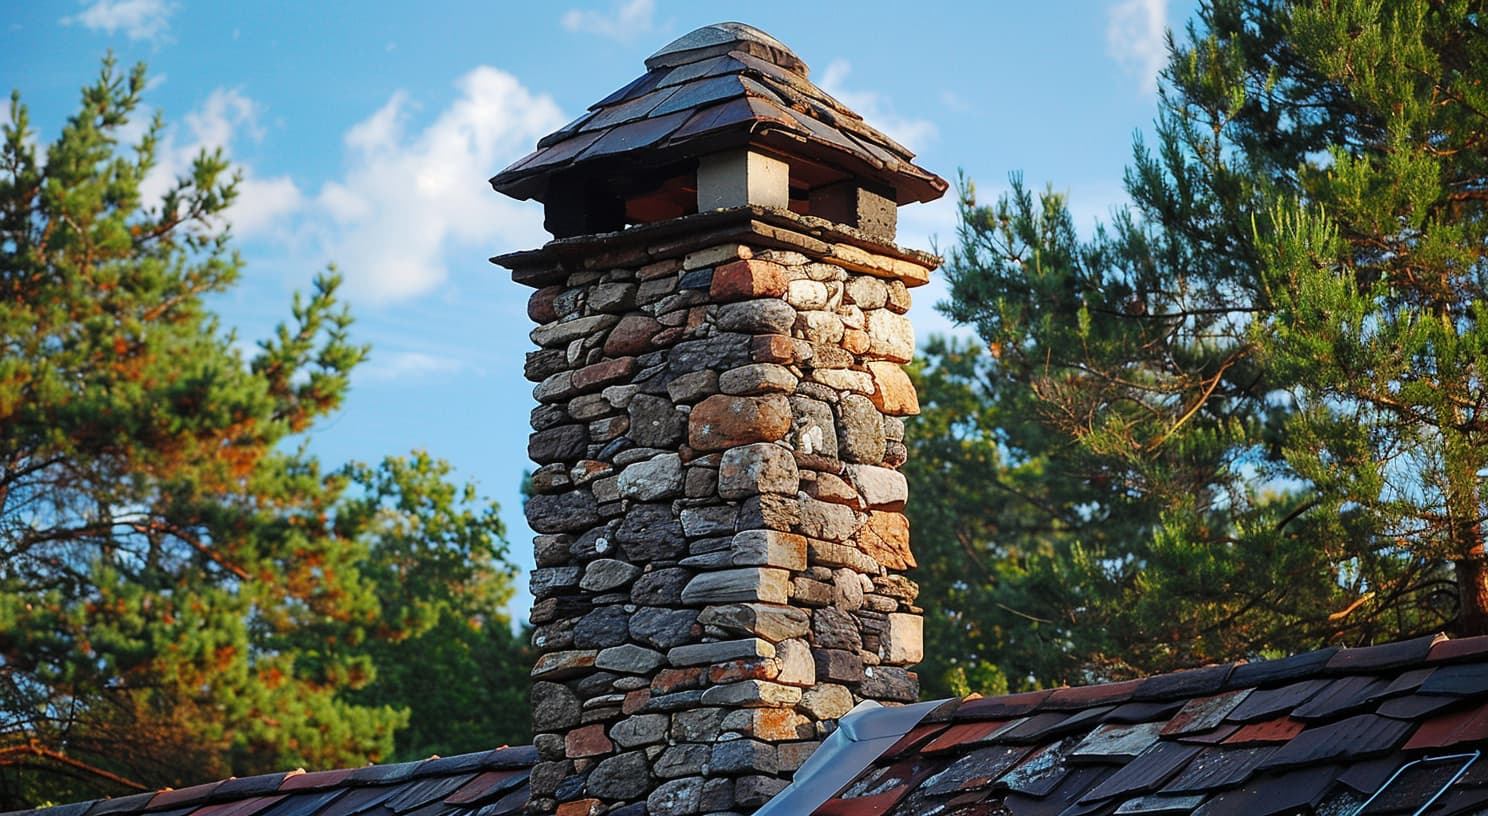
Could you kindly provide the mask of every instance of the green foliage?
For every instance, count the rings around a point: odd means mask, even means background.
[[[309,298],[296,298],[290,319],[248,359],[204,304],[204,298],[232,287],[241,269],[224,216],[238,184],[221,153],[204,153],[158,203],[139,197],[163,125],[158,117],[130,150],[117,143],[146,86],[143,66],[123,75],[106,59],[97,82],[84,89],[81,109],[42,154],[33,141],[25,109],[13,94],[0,159],[0,536],[0,809],[305,765],[319,767],[390,759],[412,709],[448,683],[413,689],[397,677],[418,642],[449,650],[468,647],[489,673],[514,653],[506,621],[494,613],[509,597],[511,575],[493,508],[448,484],[448,468],[423,456],[325,473],[313,457],[287,443],[338,407],[365,348],[352,342],[334,274],[319,277]]]
[[[1488,253],[1487,121],[1488,36],[1475,5],[1467,2],[1214,2],[1206,3],[1164,71],[1154,148],[1137,141],[1126,181],[1132,204],[1086,240],[1077,235],[1061,196],[1030,194],[1020,180],[993,206],[980,205],[969,181],[961,185],[959,242],[945,270],[953,292],[946,313],[976,328],[988,351],[932,344],[922,374],[927,415],[915,430],[912,479],[919,494],[950,490],[957,514],[912,506],[918,546],[959,561],[922,570],[931,637],[945,637],[945,660],[992,662],[1017,685],[1073,682],[1344,643],[1365,643],[1451,627],[1462,633],[1488,632],[1488,585],[1484,579],[1481,470],[1488,465],[1484,329],[1480,321]]]

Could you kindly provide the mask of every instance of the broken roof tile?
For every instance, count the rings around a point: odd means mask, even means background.
[[[1174,736],[1205,731],[1215,727],[1251,693],[1251,689],[1240,689],[1221,694],[1189,700],[1177,714],[1173,716],[1162,730],[1162,736]]]
[[[1136,757],[1158,741],[1163,722],[1151,722],[1127,725],[1121,724],[1102,725],[1083,739],[1069,754],[1076,757],[1108,759],[1122,757]]]

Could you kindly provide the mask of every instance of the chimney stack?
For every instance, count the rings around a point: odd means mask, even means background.
[[[526,512],[535,537],[533,721],[540,762],[533,772],[531,813],[567,816],[751,813],[778,791],[844,713],[865,699],[892,705],[916,700],[922,629],[905,516],[903,418],[919,409],[903,366],[913,354],[908,288],[925,283],[938,258],[894,245],[897,205],[938,198],[947,183],[912,163],[913,155],[810,83],[805,64],[776,39],[744,24],[724,23],[692,31],[646,60],[646,73],[599,102],[490,181],[503,194],[542,201],[553,240],[543,248],[494,258],[531,288],[532,341],[525,374],[536,384],[529,455],[538,464]]]

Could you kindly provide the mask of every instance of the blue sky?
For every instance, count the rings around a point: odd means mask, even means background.
[[[811,66],[813,80],[919,154],[918,163],[950,179],[963,171],[989,202],[1017,170],[1037,189],[1048,183],[1069,196],[1073,212],[1086,227],[1123,200],[1121,181],[1134,130],[1150,130],[1165,28],[1180,28],[1193,10],[1192,0],[1079,0],[948,2],[681,2],[677,0],[557,0],[551,3],[473,2],[206,2],[187,0],[64,0],[13,4],[0,31],[0,85],[21,90],[41,142],[52,141],[109,48],[125,63],[147,62],[154,80],[145,104],[169,123],[159,171],[146,185],[157,192],[204,146],[221,146],[246,176],[232,219],[247,266],[241,287],[213,304],[245,340],[262,337],[287,314],[290,297],[331,261],[344,273],[358,340],[374,345],[342,412],[315,434],[312,447],[329,463],[424,449],[447,460],[502,506],[515,560],[530,565],[530,533],[522,521],[517,488],[523,471],[531,386],[520,376],[527,340],[526,294],[485,258],[545,242],[540,206],[492,193],[486,179],[530,150],[536,140],[641,73],[644,57],[691,29],[728,19],[751,23],[783,41]],[[949,198],[900,210],[900,243],[921,248],[948,247],[954,238],[954,209]],[[921,335],[952,328],[931,307],[944,293],[935,283],[918,291],[912,316]]]

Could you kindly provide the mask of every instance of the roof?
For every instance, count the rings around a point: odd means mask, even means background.
[[[1282,814],[1463,816],[1488,813],[1488,687],[1488,637],[1453,639],[1436,636],[1380,646],[1322,650],[1273,661],[1221,665],[1117,683],[940,701],[890,708],[859,706],[797,773],[796,779],[756,816],[1133,816],[1278,816]],[[524,747],[351,770],[266,775],[33,811],[46,816],[502,816],[519,813],[528,799],[528,777],[537,759],[535,749]]]
[[[810,783],[827,790],[809,806],[791,811],[819,816],[1080,816],[1186,814],[1197,816],[1271,816],[1275,814],[1488,814],[1488,761],[1477,755],[1488,746],[1488,636],[1453,640],[1438,636],[1373,647],[1323,650],[1275,661],[1223,665],[1116,683],[945,702],[868,763],[842,769],[841,778],[824,782],[801,779],[781,795]],[[819,752],[811,760],[844,766]]]
[[[681,37],[646,60],[646,73],[593,105],[581,117],[539,141],[537,149],[490,179],[495,190],[514,197],[544,199],[552,175],[590,165],[612,173],[621,161],[656,166],[749,143],[823,163],[851,177],[874,180],[893,189],[898,204],[934,200],[948,188],[945,180],[911,162],[915,155],[809,81],[807,65],[776,39],[748,25],[730,22],[704,27]]]
[[[166,790],[20,812],[50,816],[360,816],[502,816],[521,813],[529,798],[528,779],[538,756],[532,747],[506,747],[488,751],[414,762],[315,772],[298,771],[232,779],[175,790]]]

